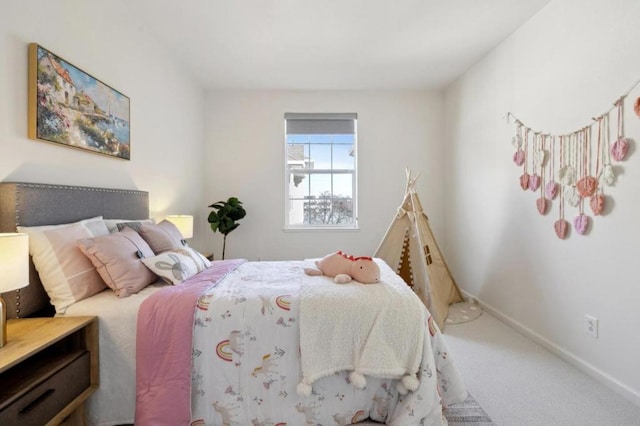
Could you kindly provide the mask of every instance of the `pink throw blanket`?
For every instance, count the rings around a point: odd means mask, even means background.
[[[219,282],[229,273],[246,261],[242,259],[223,261],[215,261],[211,267],[178,285],[167,288],[157,292],[147,299],[140,307],[137,324],[136,373],[136,407],[135,422],[137,426],[154,425],[168,425],[172,426],[189,425],[191,414],[190,405],[192,337],[195,308],[200,295],[206,290]]]

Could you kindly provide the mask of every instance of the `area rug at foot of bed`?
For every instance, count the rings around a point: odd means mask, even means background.
[[[496,425],[474,398],[469,393],[466,400],[460,403],[454,404],[444,409],[444,414],[448,422],[448,426],[494,426]],[[357,424],[360,426],[375,426],[384,424],[367,420]]]
[[[470,425],[475,426],[490,426],[495,425],[492,420],[478,403],[472,396],[473,395],[469,394],[466,400],[460,403],[454,404],[444,409],[444,414],[448,421],[449,426],[466,426]]]

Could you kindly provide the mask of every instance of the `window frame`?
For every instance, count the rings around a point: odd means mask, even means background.
[[[284,231],[321,231],[328,230],[351,231],[358,230],[358,146],[357,114],[353,113],[344,114],[328,113],[286,113],[284,119],[284,180],[285,184],[284,205]],[[287,125],[288,120],[297,119],[302,116],[304,120],[333,120],[337,119],[353,121],[353,142],[352,146],[353,170],[347,169],[334,169],[332,164],[330,169],[315,169],[309,166],[309,162],[307,158],[298,161],[302,167],[297,169],[290,168],[290,164],[297,161],[289,159],[289,149]],[[343,224],[290,224],[290,208],[293,201],[290,192],[291,176],[296,173],[309,176],[326,174],[335,175],[352,175],[351,190],[352,222]],[[324,133],[309,133],[310,138],[314,135],[327,135]],[[334,196],[333,179],[331,189],[331,195]],[[304,142],[310,144],[314,142]]]

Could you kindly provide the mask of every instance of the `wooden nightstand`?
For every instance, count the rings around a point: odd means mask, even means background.
[[[8,343],[0,351],[0,425],[57,425],[65,421],[65,424],[84,424],[83,402],[97,389],[99,383],[98,362],[98,324],[97,317],[57,317],[55,318],[33,318],[9,320],[7,324]]]

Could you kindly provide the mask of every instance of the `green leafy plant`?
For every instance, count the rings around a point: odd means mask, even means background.
[[[246,216],[246,212],[238,198],[234,197],[230,197],[227,201],[219,201],[208,206],[209,208],[213,208],[208,217],[211,228],[214,233],[218,231],[224,235],[223,242],[222,259],[225,259],[226,239],[228,234],[237,228],[240,224],[237,222]]]

